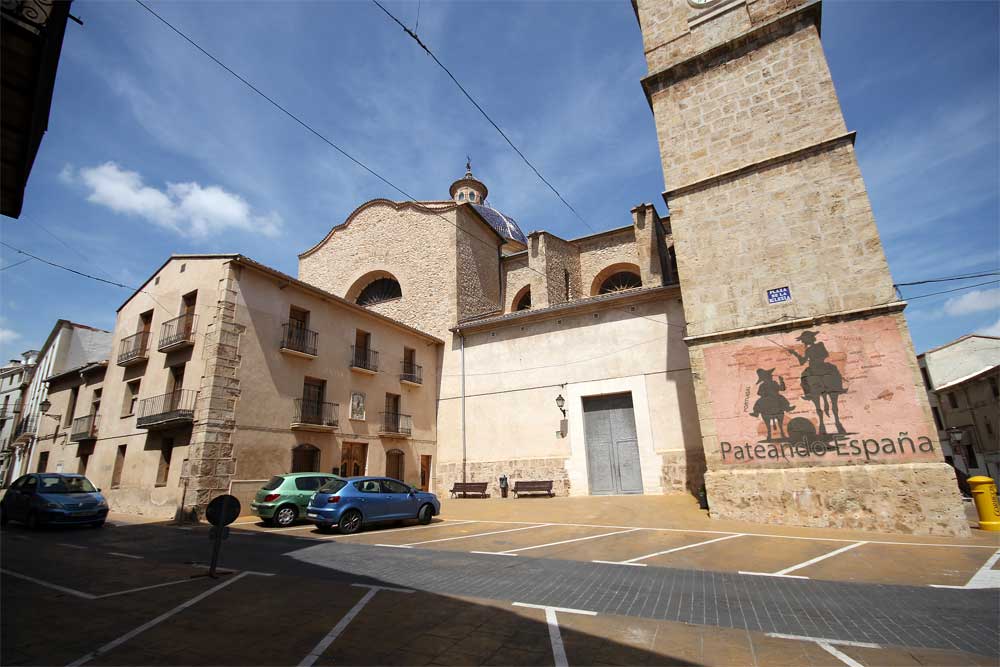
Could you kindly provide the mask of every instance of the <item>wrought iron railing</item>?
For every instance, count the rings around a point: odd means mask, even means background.
[[[374,350],[364,347],[352,346],[351,365],[352,367],[364,369],[377,372],[378,368],[378,352]]]
[[[387,433],[406,435],[409,436],[412,432],[412,419],[411,415],[389,412],[382,412],[382,432]]]
[[[117,362],[120,366],[147,358],[150,333],[147,331],[142,331],[122,339],[120,343],[119,352]]]
[[[400,377],[401,380],[417,384],[422,384],[422,367],[412,362],[402,361],[402,371]]]
[[[197,315],[193,314],[185,314],[171,320],[166,321],[161,326],[158,347],[161,350],[181,344],[194,342],[194,335],[197,324]]]
[[[89,414],[73,420],[70,431],[70,440],[74,442],[96,439],[98,432],[99,420],[99,416],[95,414]]]
[[[293,419],[293,423],[302,424],[308,424],[337,427],[338,425],[338,419],[339,405],[335,403],[323,402],[305,399],[295,399],[295,413]]]
[[[21,401],[17,400],[12,404],[0,408],[0,418],[4,419],[16,417],[21,411]]]
[[[318,341],[318,333],[293,322],[287,322],[282,325],[282,336],[281,347],[285,349],[291,350],[315,356],[317,355]]]
[[[22,418],[15,427],[13,436],[15,439],[21,436],[29,436],[37,433],[38,421],[38,415],[30,415],[30,416]]]
[[[161,423],[170,422],[192,421],[198,392],[194,390],[176,390],[169,393],[145,399],[139,402],[137,418],[137,427],[142,428]]]

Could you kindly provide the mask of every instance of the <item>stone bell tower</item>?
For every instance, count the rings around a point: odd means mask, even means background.
[[[817,0],[632,0],[642,32],[649,72],[642,83],[656,122],[687,325],[687,334],[708,471],[705,478],[712,515],[724,518],[804,525],[951,535],[968,533],[953,470],[943,460],[900,302],[895,292],[854,150],[855,134],[847,130],[820,41],[821,3]]]

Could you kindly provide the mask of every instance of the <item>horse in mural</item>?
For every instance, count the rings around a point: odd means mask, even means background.
[[[835,365],[827,361],[829,354],[823,342],[816,342],[817,333],[813,331],[805,331],[796,338],[804,344],[805,348],[803,354],[789,348],[785,348],[796,357],[800,365],[807,365],[801,375],[801,384],[804,398],[813,402],[819,419],[818,434],[827,434],[824,415],[833,417],[838,435],[847,433],[840,420],[838,402],[840,394],[845,393],[841,374]]]
[[[780,375],[776,382],[773,377],[774,368],[770,369],[757,369],[757,394],[759,398],[754,404],[751,416],[760,416],[767,428],[767,441],[772,441],[772,429],[776,426],[782,439],[786,438],[784,430],[784,421],[785,413],[794,410],[789,402],[781,393],[786,389],[783,379]]]

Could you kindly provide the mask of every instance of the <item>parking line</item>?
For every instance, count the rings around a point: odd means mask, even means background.
[[[551,543],[518,548],[495,553],[506,555],[511,555],[517,552],[530,550],[589,540],[601,538],[609,536],[624,534],[638,531],[644,529],[638,528],[631,529],[578,538],[570,539]]]
[[[727,535],[723,537],[713,539],[670,549],[622,561],[621,564],[631,564],[654,557],[677,552],[705,545],[738,537],[745,535],[742,533],[736,533]]]
[[[568,667],[568,662],[556,614],[557,612],[570,613],[592,616],[597,616],[596,612],[585,610],[574,609],[514,602],[514,606],[538,609],[544,610],[552,648],[555,667]]]
[[[473,520],[456,520],[452,521],[446,520],[426,525],[410,526],[379,530],[375,533],[361,531],[346,535],[334,535],[318,538],[327,540],[341,538],[350,538],[352,537],[378,535],[389,533],[422,530],[420,529],[439,528],[460,525],[471,523],[494,523],[496,522]]]
[[[885,647],[878,644],[832,639],[807,637],[807,636],[788,635],[779,633],[766,633],[766,636],[774,638],[802,641],[813,643],[832,655],[849,667],[865,667],[863,665],[841,651],[837,650],[834,645],[840,645],[864,648],[869,648],[880,649]]]
[[[487,555],[492,555],[509,556],[514,557],[517,555],[513,553],[500,552],[476,551],[474,550],[468,553]]]
[[[123,590],[97,596],[95,596],[95,599],[101,599],[123,595],[158,588],[170,586],[200,580],[192,577],[188,577],[184,579],[147,586]]]
[[[88,547],[79,545],[68,543],[57,543],[58,546],[62,546],[70,548],[78,549],[83,550],[88,549],[86,548]]]
[[[402,545],[408,547],[432,543],[480,537],[504,533],[514,532],[549,526],[553,524],[541,524],[512,529],[508,529],[497,531],[445,538],[441,538]]]
[[[592,560],[591,562],[597,563],[619,565],[624,565],[638,567],[646,567],[647,565],[643,563],[622,562],[618,561],[598,560]]]
[[[949,585],[931,585],[931,587],[957,589],[977,589],[1000,588],[1000,570],[994,570],[993,567],[1000,558],[1000,551],[998,549],[970,579],[966,584],[961,586]]]
[[[122,557],[132,559],[143,559],[143,557],[141,556],[116,552],[106,552],[110,555],[118,557]]]
[[[385,590],[403,593],[414,593],[412,589],[407,589],[358,584],[351,584],[356,587],[369,589],[362,597],[312,650],[299,664],[299,667],[311,667],[346,628],[357,615],[379,591]]]
[[[28,581],[39,585],[45,587],[76,596],[85,599],[96,599],[96,596],[73,589],[48,582],[25,575],[14,572],[6,569],[0,568],[0,572],[16,578]]]
[[[740,574],[746,575],[769,576],[795,578],[808,579],[809,577],[798,575],[790,575],[789,573],[806,567],[862,545],[869,544],[865,541],[859,541],[828,553],[773,573],[750,571],[739,571]]]
[[[379,544],[375,544],[374,546],[394,548],[409,549],[413,547],[406,545]]]

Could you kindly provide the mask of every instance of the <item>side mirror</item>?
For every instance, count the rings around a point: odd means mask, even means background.
[[[98,493],[102,492],[102,489],[98,487],[97,490],[97,492],[100,492]]]

